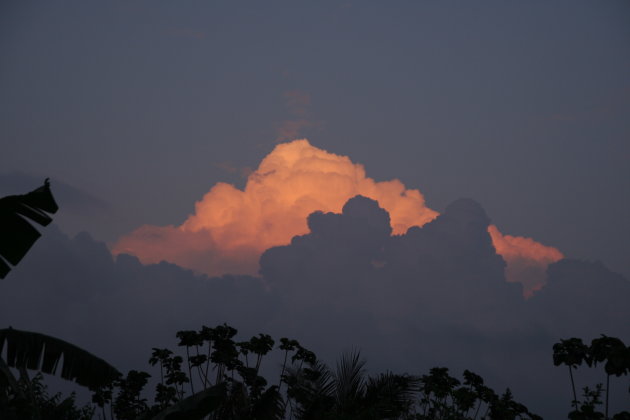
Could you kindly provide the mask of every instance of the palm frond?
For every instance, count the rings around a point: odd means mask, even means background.
[[[335,401],[335,383],[334,376],[326,365],[317,359],[314,363],[309,363],[307,367],[293,368],[286,368],[285,381],[288,385],[288,397],[294,401],[292,408],[297,419],[320,419],[326,417],[327,413],[331,413],[334,409]]]
[[[408,414],[415,400],[419,382],[418,378],[408,375],[394,374],[389,372],[368,379],[366,386],[365,397],[366,402],[374,407],[380,418],[398,418],[406,414]]]
[[[342,411],[347,407],[351,407],[357,404],[362,397],[365,389],[365,361],[360,359],[360,351],[356,351],[349,353],[344,353],[337,363],[335,378],[335,388],[337,404]]]
[[[317,379],[314,382],[316,392],[320,395],[328,397],[333,397],[335,393],[335,380],[334,376],[328,367],[323,362],[318,361],[310,367],[316,372]]]
[[[260,420],[281,420],[285,418],[285,404],[282,397],[278,391],[278,387],[274,385],[265,390],[253,404],[252,406],[250,418]]]
[[[8,329],[0,329],[0,353],[1,355],[6,344],[7,353],[6,364],[11,367],[23,367],[34,370],[39,370],[45,373],[54,375],[57,371],[59,363],[63,356],[63,364],[61,368],[61,377],[67,380],[72,380],[83,386],[93,389],[109,383],[120,376],[120,372],[105,361],[82,349],[65,341],[43,334],[7,328]]]
[[[5,278],[11,269],[11,265],[16,266],[41,235],[27,219],[42,226],[47,226],[53,219],[46,213],[54,213],[59,209],[50,190],[49,180],[47,178],[43,186],[23,195],[16,195],[0,198],[0,279]]]

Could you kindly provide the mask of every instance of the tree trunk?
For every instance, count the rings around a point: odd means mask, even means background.
[[[573,400],[573,406],[574,404],[576,411],[578,408],[578,404],[575,387],[574,380],[572,373],[572,368],[570,364],[569,367],[570,377],[571,381],[574,399]]]

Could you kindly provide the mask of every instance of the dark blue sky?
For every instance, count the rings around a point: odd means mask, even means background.
[[[101,199],[115,215],[108,224],[91,229],[97,237],[109,241],[141,224],[180,224],[193,209],[193,204],[218,181],[244,184],[238,168],[254,168],[289,128],[316,146],[365,164],[368,175],[378,180],[396,178],[424,193],[429,206],[442,212],[448,203],[462,196],[477,199],[504,233],[530,236],[571,256],[601,260],[612,269],[630,275],[630,40],[630,4],[626,1],[571,1],[542,2],[492,1],[485,2],[371,1],[341,2],[94,2],[4,1],[0,7],[0,172],[52,177]]]

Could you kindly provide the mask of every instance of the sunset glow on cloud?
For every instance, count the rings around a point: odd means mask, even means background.
[[[195,206],[195,212],[180,226],[143,226],[120,239],[113,247],[113,254],[128,253],[136,256],[144,263],[155,263],[165,260],[209,275],[258,273],[258,258],[268,248],[289,243],[294,236],[308,233],[307,216],[316,211],[339,213],[346,202],[357,194],[374,199],[389,213],[394,234],[404,234],[410,226],[421,226],[438,216],[438,212],[427,207],[420,191],[406,188],[399,180],[379,182],[367,177],[362,165],[354,163],[347,157],[334,154],[314,147],[306,140],[297,140],[277,145],[249,176],[244,191],[229,184],[217,183]],[[495,247],[509,265],[506,271],[510,281],[523,281],[518,274],[524,269],[530,273],[544,270],[548,264],[563,258],[557,249],[545,246],[527,238],[504,236],[492,225],[489,229]],[[526,296],[541,286],[544,279],[539,277],[533,284],[524,283]],[[510,270],[513,261],[518,269]]]
[[[497,253],[501,255],[507,263],[506,276],[509,281],[517,281],[522,283],[524,287],[524,293],[526,297],[531,297],[534,292],[542,288],[545,283],[545,271],[548,265],[554,262],[561,260],[565,256],[557,249],[537,242],[530,238],[507,235],[503,235],[493,224],[488,229]]]

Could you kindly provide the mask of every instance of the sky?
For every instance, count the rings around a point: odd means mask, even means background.
[[[529,238],[566,256],[630,278],[630,4],[625,1],[570,1],[546,2],[355,1],[167,2],[4,1],[0,6],[0,194],[23,193],[37,187],[49,176],[61,209],[55,217],[59,231],[72,237],[83,230],[115,252],[141,228],[162,232],[188,225],[200,214],[196,206],[218,187],[243,191],[262,174],[263,164],[281,145],[304,138],[312,148],[340,157],[364,169],[364,177],[377,184],[398,181],[403,191],[416,190],[422,199],[413,202],[430,215],[421,224],[427,223],[462,198],[473,199],[502,234]],[[216,252],[207,257],[222,269],[214,272],[181,260],[171,261],[212,276],[244,274],[262,278],[266,285],[283,283],[291,264],[266,271],[257,262],[260,255],[270,260],[263,246],[247,252],[264,228],[241,246],[249,256],[245,263]],[[305,217],[313,210],[338,213],[355,192],[376,199],[363,189],[348,189],[330,204],[317,195],[295,221],[301,228],[268,246],[288,245],[292,235],[308,235],[311,228]],[[427,251],[416,230],[386,246]],[[234,224],[265,213],[243,213]],[[209,245],[205,238],[200,251],[228,249]],[[394,221],[392,206],[378,201]],[[336,183],[317,187],[324,192]],[[536,276],[547,276],[539,266]]]
[[[630,275],[629,174],[630,49],[629,6],[626,2],[490,2],[463,4],[448,2],[402,2],[386,6],[379,2],[191,2],[184,6],[170,2],[8,2],[3,2],[0,17],[0,127],[4,152],[0,156],[2,172],[52,177],[103,201],[114,214],[99,226],[81,226],[109,243],[142,224],[179,224],[193,212],[194,204],[218,181],[244,186],[246,171],[254,169],[279,141],[307,137],[313,145],[363,164],[369,176],[377,180],[400,179],[407,187],[421,190],[429,206],[439,211],[459,197],[478,199],[498,226],[511,234],[529,236],[575,257],[600,260],[616,270]]]

